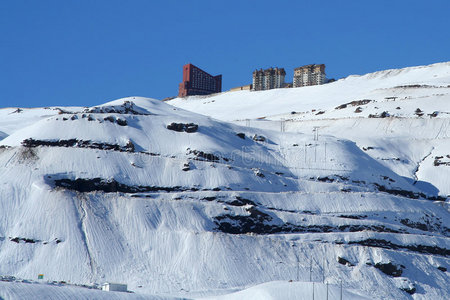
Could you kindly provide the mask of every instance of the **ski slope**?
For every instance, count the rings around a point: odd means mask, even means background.
[[[202,299],[218,300],[222,299],[233,300],[244,299],[251,300],[274,299],[297,300],[322,299],[340,299],[341,295],[340,287],[336,286],[328,286],[322,283],[315,283],[315,284],[304,282],[285,282],[279,281],[277,282],[271,282],[259,285],[237,292],[218,297],[204,298]],[[350,291],[344,290],[342,292],[342,299],[361,300],[372,298],[358,295]]]
[[[130,97],[88,108],[80,107],[23,110],[3,109],[0,131],[4,133],[0,145],[0,274],[28,280],[42,273],[48,281],[72,283],[66,286],[20,282],[0,282],[0,297],[23,298],[50,297],[56,299],[71,298],[75,294],[88,298],[107,298],[109,293],[72,285],[98,286],[104,282],[125,282],[132,293],[112,293],[116,298],[159,299],[253,299],[309,299],[313,284],[319,297],[323,297],[328,283],[330,295],[339,295],[341,281],[346,299],[450,299],[449,278],[450,232],[447,190],[449,178],[446,162],[448,135],[444,103],[436,117],[410,115],[382,118],[326,117],[330,114],[355,114],[334,107],[350,101],[342,99],[330,100],[325,113],[313,115],[310,108],[297,104],[295,110],[311,113],[291,114],[292,107],[265,108],[262,102],[228,122],[218,119],[248,105],[241,99],[238,109],[238,92],[203,98],[176,100],[167,103],[148,98]],[[417,84],[419,78],[431,85],[447,79],[448,63],[382,72],[344,79],[343,86],[357,86],[361,89],[388,89],[394,85]],[[247,93],[253,104],[258,103],[259,95],[267,100],[289,94],[302,93],[300,89]],[[307,89],[334,89],[334,94],[341,95],[339,82]],[[219,108],[226,100],[231,104],[228,112]],[[376,107],[388,110],[381,98]],[[319,124],[318,139],[311,130]],[[183,108],[170,105],[183,102]],[[266,116],[258,121],[251,116]]]
[[[95,289],[90,289],[81,287],[69,286],[63,284],[45,283],[28,282],[0,282],[0,295],[1,299],[15,300],[32,299],[46,299],[50,300],[65,299],[73,299],[86,300],[97,299],[114,300],[125,299],[148,300],[176,300],[181,298],[151,296],[147,295],[138,295],[133,293],[113,292],[108,292]]]
[[[230,121],[243,125],[280,131],[293,132],[310,133],[317,128],[320,135],[329,135],[354,141],[361,149],[365,149],[369,155],[402,176],[409,178],[430,192],[435,191],[442,195],[450,195],[450,168],[444,163],[449,162],[450,136],[450,62],[445,62],[432,65],[381,71],[360,76],[351,76],[326,85],[254,92],[250,91],[228,92],[209,97],[196,97],[180,98],[167,102],[172,105],[223,120]]]
[[[366,116],[370,113],[375,113],[381,109],[379,102],[390,112],[396,112],[400,116],[409,116],[416,108],[417,104],[428,104],[422,108],[427,112],[440,111],[448,113],[448,99],[450,76],[450,61],[431,65],[381,71],[360,76],[353,75],[328,84],[296,88],[276,89],[265,91],[246,91],[226,92],[211,96],[192,96],[168,101],[169,104],[222,120],[230,121],[237,120],[276,117],[280,117],[295,112],[299,114],[301,119],[311,119],[340,118]],[[335,107],[357,100],[363,100],[367,99],[377,102],[359,114],[347,109],[334,111]],[[394,111],[398,104],[406,106],[399,112]],[[320,111],[328,112],[326,115],[316,114]],[[385,98],[396,97],[395,102]]]
[[[64,299],[129,299],[152,300],[176,300],[181,298],[154,296],[131,293],[98,291],[97,289],[69,286],[71,285],[56,283],[39,283],[26,281],[27,282],[16,282],[10,283],[0,282],[0,297],[11,300],[34,299],[38,298],[51,300]],[[195,298],[199,300],[228,299],[250,299],[264,300],[279,299],[290,300],[288,299],[303,300],[312,299],[314,290],[314,297],[317,299],[325,299],[328,293],[329,299],[339,299],[341,296],[341,290],[339,286],[333,286],[320,283],[275,281],[262,284],[240,291],[213,297],[202,298]],[[342,295],[343,299],[354,300],[362,300],[370,298],[356,294],[352,291],[342,289]]]

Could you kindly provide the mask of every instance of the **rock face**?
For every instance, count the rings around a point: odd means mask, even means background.
[[[135,148],[133,143],[129,140],[125,146],[121,146],[116,144],[111,144],[107,143],[95,142],[88,140],[80,140],[76,139],[62,140],[36,140],[32,138],[27,139],[23,140],[22,145],[27,148],[34,148],[39,146],[52,147],[63,147],[86,148],[104,150],[110,150],[122,152],[134,152]]]
[[[243,133],[238,133],[236,134],[239,138],[244,139],[245,139],[245,134]]]
[[[342,264],[343,265],[349,266],[353,266],[355,265],[351,263],[346,259],[342,257],[338,257],[337,259],[338,263]]]
[[[185,123],[187,124],[181,123],[172,123],[168,125],[167,124],[167,129],[179,132],[183,132],[192,133],[197,131],[198,129],[198,125],[193,123]]]
[[[402,265],[396,265],[391,262],[387,262],[389,263],[377,263],[373,266],[378,269],[385,274],[394,277],[400,277],[402,274],[405,267]]]

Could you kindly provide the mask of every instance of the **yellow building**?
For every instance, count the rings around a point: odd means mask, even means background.
[[[252,89],[252,84],[248,84],[250,85],[239,86],[239,87],[232,88],[228,91],[234,92],[235,91],[250,90]]]

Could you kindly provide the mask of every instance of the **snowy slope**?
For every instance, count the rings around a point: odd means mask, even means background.
[[[314,284],[302,282],[272,282],[263,284],[238,292],[217,297],[205,298],[206,299],[227,299],[231,300],[235,299],[258,300],[269,300],[274,299],[295,300],[324,299],[340,299],[341,295],[340,287],[336,286],[328,286],[328,296],[327,293],[327,286],[322,283],[316,283]],[[342,291],[342,299],[356,300],[359,299],[372,299],[364,296],[360,296],[349,291]]]
[[[104,300],[127,299],[150,300],[175,300],[181,298],[163,297],[144,295],[139,295],[130,293],[101,291],[97,289],[90,289],[81,287],[69,286],[65,284],[55,283],[39,284],[34,282],[26,281],[25,283],[19,282],[0,282],[0,298],[3,299],[13,300],[36,299],[45,299],[49,300],[66,299],[88,300],[93,299]]]
[[[313,155],[322,145],[299,150],[297,145],[311,144],[312,136],[303,134],[286,134],[231,125],[174,108],[158,101],[134,98],[115,101],[96,108],[50,117],[17,131],[4,139],[0,157],[2,190],[0,190],[2,243],[0,253],[3,274],[11,274],[23,278],[32,278],[43,272],[49,279],[85,283],[109,281],[127,282],[132,290],[157,295],[196,296],[214,294],[216,290],[243,287],[267,281],[292,279],[309,280],[302,275],[310,266],[310,254],[314,253],[312,280],[317,281],[325,269],[326,280],[332,284],[344,280],[346,286],[382,296],[406,297],[395,278],[384,277],[374,265],[391,263],[405,266],[405,280],[418,283],[420,294],[435,295],[445,286],[447,275],[436,267],[447,267],[448,231],[448,212],[427,198],[434,199],[435,195],[425,193],[366,154],[350,142],[327,137],[327,158]],[[194,123],[199,126],[196,132],[178,132],[166,128],[171,122]],[[436,282],[418,278],[419,271],[441,279]],[[343,256],[356,267],[344,266],[336,260]],[[379,290],[380,284],[394,286],[392,290]]]
[[[174,300],[182,298],[164,297],[129,293],[100,291],[96,289],[73,286],[63,283],[39,283],[26,281],[24,282],[0,282],[0,297],[10,300],[37,299],[47,299],[51,300],[64,299],[105,299],[110,300],[114,299],[169,300]],[[339,286],[328,285],[321,283],[299,282],[289,282],[277,281],[259,285],[237,292],[214,297],[196,298],[200,300],[215,299],[245,299],[249,300],[254,299],[260,300],[281,299],[287,300],[292,299],[300,300],[303,299],[312,299],[314,288],[314,296],[318,299],[325,299],[328,293],[329,299],[338,299],[341,295],[341,290]],[[353,291],[342,289],[342,295],[343,299],[352,300],[362,300],[371,298],[358,295]]]
[[[293,132],[311,133],[317,127],[320,135],[328,134],[354,141],[361,149],[365,149],[369,155],[398,174],[409,178],[428,191],[437,191],[442,195],[450,195],[450,164],[445,165],[448,159],[450,144],[450,61],[431,65],[394,70],[381,71],[361,76],[350,76],[327,85],[287,89],[281,89],[257,92],[244,91],[223,93],[213,97],[191,97],[169,101],[173,105],[224,120],[233,121],[241,125]]]
[[[73,108],[62,113],[36,117],[31,125],[12,128],[0,143],[0,274],[29,279],[43,273],[48,280],[94,285],[108,281],[126,283],[135,294],[126,296],[231,299],[258,297],[277,299],[300,293],[306,298],[313,281],[319,295],[323,295],[326,281],[335,296],[341,281],[348,299],[449,299],[450,239],[448,200],[433,182],[420,178],[437,178],[426,157],[415,172],[408,162],[401,166],[398,160],[389,161],[381,159],[402,153],[413,161],[445,151],[445,146],[426,149],[425,137],[434,142],[427,129],[417,133],[421,137],[411,151],[407,127],[401,120],[393,119],[392,137],[379,133],[376,139],[365,139],[355,128],[366,130],[372,125],[349,125],[345,119],[293,121],[285,124],[285,132],[279,132],[280,124],[275,121],[250,121],[250,127],[226,123],[151,99],[133,97],[118,100],[90,108]],[[12,295],[46,295],[59,292],[59,298],[70,297],[77,287],[34,285],[23,283],[0,283]],[[350,128],[349,138],[343,138],[336,129],[315,139],[311,131],[313,121]],[[381,127],[386,119],[360,118]],[[420,179],[416,182],[409,175],[412,171]],[[24,117],[24,124],[33,118]],[[438,162],[445,163],[445,155]],[[445,129],[441,136],[446,141]]]
[[[68,111],[82,109],[77,107],[66,107],[62,108],[56,107],[47,107],[43,108],[4,108],[0,109],[0,140],[11,134],[17,130],[28,126],[42,119]]]
[[[316,113],[321,110],[330,110],[340,105],[357,100],[368,99],[378,101],[384,101],[386,97],[396,97],[404,102],[414,102],[421,98],[431,104],[430,110],[442,110],[441,102],[434,103],[436,99],[444,101],[448,99],[450,76],[450,61],[433,65],[381,71],[360,76],[353,75],[326,85],[284,89],[277,89],[266,91],[247,91],[227,92],[212,96],[193,96],[185,98],[178,98],[167,102],[170,104],[223,120],[250,119],[294,112],[307,113],[314,109]],[[329,117],[348,117],[348,114],[334,114]],[[431,96],[434,101],[429,101]],[[445,112],[450,112],[447,108]]]

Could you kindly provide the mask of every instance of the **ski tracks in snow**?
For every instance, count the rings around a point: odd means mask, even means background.
[[[89,239],[87,234],[85,222],[86,222],[87,212],[85,205],[86,197],[77,197],[72,197],[76,211],[78,215],[79,222],[78,227],[80,231],[81,238],[84,245],[89,262],[89,266],[91,271],[91,277],[96,278],[97,271],[97,267],[92,254],[89,243]]]

